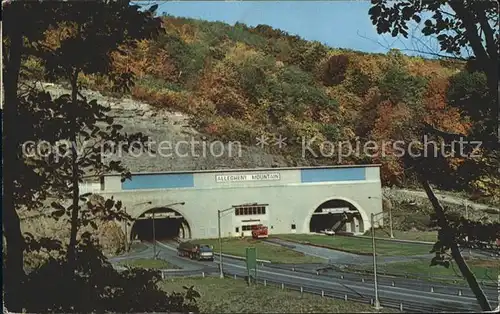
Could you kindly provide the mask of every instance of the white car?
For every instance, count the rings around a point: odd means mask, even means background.
[[[333,235],[336,233],[332,230],[330,229],[327,229],[323,230],[323,233],[327,235]]]

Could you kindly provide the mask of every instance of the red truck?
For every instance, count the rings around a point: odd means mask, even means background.
[[[263,238],[268,238],[268,228],[265,226],[261,224],[257,225],[252,226],[252,238],[256,239]]]

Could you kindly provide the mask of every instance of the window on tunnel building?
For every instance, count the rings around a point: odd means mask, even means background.
[[[262,215],[266,214],[266,207],[264,206],[243,206],[245,207],[240,207],[235,209],[235,214],[236,216],[247,215]]]
[[[239,233],[239,227],[236,227],[235,230],[236,233]]]
[[[252,229],[252,225],[243,225],[242,227],[242,231],[251,231]]]
[[[296,225],[294,224],[292,224],[291,227],[292,230],[296,230]]]

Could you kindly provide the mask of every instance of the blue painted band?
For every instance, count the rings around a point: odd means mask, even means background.
[[[190,188],[194,187],[194,179],[193,174],[154,174],[150,175],[133,175],[131,180],[127,180],[122,183],[122,190],[129,190],[152,189],[158,189],[181,188]]]
[[[336,169],[305,169],[301,170],[301,183],[324,182],[352,181],[366,180],[365,168],[338,168]]]

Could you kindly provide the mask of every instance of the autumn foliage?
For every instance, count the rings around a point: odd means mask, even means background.
[[[466,110],[450,98],[450,90],[459,95],[469,84],[478,84],[478,77],[454,78],[466,65],[454,63],[449,66],[443,62],[406,56],[394,49],[386,55],[364,53],[330,48],[316,42],[309,42],[262,24],[253,28],[239,23],[235,26],[189,19],[164,16],[163,23],[166,32],[154,41],[140,41],[133,47],[124,47],[113,55],[112,71],[119,75],[131,72],[138,79],[130,91],[130,96],[155,105],[161,110],[174,110],[186,112],[194,117],[193,122],[201,132],[218,139],[239,139],[250,142],[263,131],[269,134],[285,134],[291,139],[307,136],[334,141],[372,140],[381,144],[399,140],[408,141],[421,139],[423,135],[420,126],[425,123],[447,132],[469,133],[471,126]],[[395,148],[386,143],[384,158],[381,153],[374,156],[352,156],[343,159],[343,163],[371,162],[382,163],[384,183],[398,184],[404,181],[407,174],[403,160],[394,156]],[[322,158],[312,161],[295,156],[297,147],[292,144],[280,152],[303,164],[337,164],[336,158]],[[112,87],[100,78],[87,76],[80,79],[89,87],[108,93]],[[56,46],[58,36],[71,36],[71,27],[66,25],[60,29],[48,31],[47,44]],[[454,167],[460,167],[462,160],[450,159]],[[452,88],[455,81],[461,84],[460,89]]]

